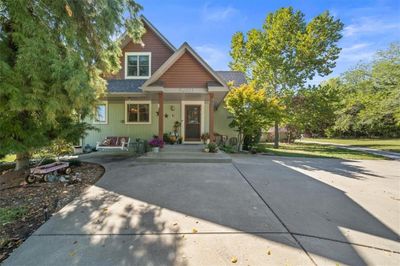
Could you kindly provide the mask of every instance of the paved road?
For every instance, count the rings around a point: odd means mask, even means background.
[[[106,175],[82,196],[64,208],[46,223],[5,261],[4,265],[232,265],[232,257],[238,258],[236,265],[312,265],[341,264],[362,265],[366,264],[395,265],[400,263],[399,228],[400,221],[399,214],[399,175],[400,161],[346,161],[333,159],[293,158],[242,155],[234,157],[233,164],[207,164],[177,163],[137,164],[131,159],[122,157],[117,160],[101,160],[106,168]]]
[[[358,146],[354,146],[350,145],[333,143],[323,142],[313,141],[303,140],[299,140],[300,143],[309,143],[326,145],[330,145],[341,148],[369,153],[371,154],[378,155],[391,159],[398,160],[400,160],[400,153],[394,152],[384,151],[371,148],[369,148]]]

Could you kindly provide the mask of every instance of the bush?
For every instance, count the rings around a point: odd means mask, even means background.
[[[216,153],[218,149],[218,147],[216,143],[211,143],[207,144],[207,147],[210,153]]]
[[[144,140],[143,142],[144,148],[144,152],[149,152],[151,150],[150,147],[150,146],[147,140]]]
[[[253,146],[257,145],[260,141],[262,133],[260,129],[252,135],[246,135],[244,136],[243,145],[243,150],[247,150],[250,151]]]
[[[236,152],[236,148],[234,146],[228,145],[224,145],[220,147],[221,150],[227,153],[234,153]]]
[[[68,164],[71,166],[81,166],[82,164],[83,163],[79,160],[77,159],[74,159],[66,161],[70,163]]]
[[[40,165],[44,165],[49,164],[56,162],[56,160],[52,158],[45,158],[41,163]]]
[[[164,133],[163,136],[163,140],[165,143],[169,143],[170,137],[171,136],[167,133]]]

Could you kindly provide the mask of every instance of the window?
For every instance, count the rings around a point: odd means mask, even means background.
[[[107,124],[108,103],[106,102],[100,102],[100,103],[96,105],[95,114],[95,116],[94,123],[99,124]]]
[[[126,53],[125,54],[125,77],[128,79],[132,79],[149,78],[151,74],[151,53],[144,53],[128,52]]]
[[[125,104],[125,118],[126,124],[133,124],[137,123],[142,124],[150,124],[151,122],[151,102],[149,101],[127,101]]]

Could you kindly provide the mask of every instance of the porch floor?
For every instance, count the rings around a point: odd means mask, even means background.
[[[142,162],[168,162],[191,163],[231,163],[232,161],[230,156],[220,151],[216,153],[207,153],[203,151],[205,145],[199,144],[184,144],[180,145],[166,145],[159,153],[149,152],[138,158],[137,161]]]

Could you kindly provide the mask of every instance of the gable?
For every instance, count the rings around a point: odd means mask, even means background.
[[[142,37],[142,42],[144,46],[142,44],[134,43],[127,35],[122,41],[122,56],[120,57],[121,67],[120,71],[115,75],[111,76],[112,79],[124,79],[125,67],[125,52],[151,52],[151,73],[154,73],[174,52],[171,47],[166,44],[156,32],[145,23],[144,24],[146,32]]]
[[[215,82],[220,84],[216,78],[190,53],[186,50],[182,56],[173,63],[155,83],[162,83],[165,88],[207,88],[207,84],[210,82]]]

